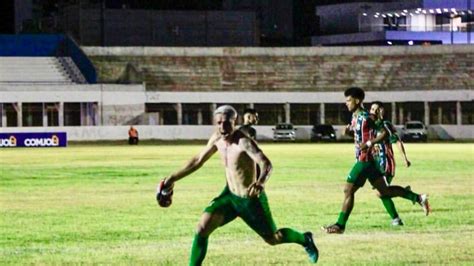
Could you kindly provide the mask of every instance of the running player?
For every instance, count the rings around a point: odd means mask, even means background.
[[[392,144],[396,143],[403,156],[406,166],[409,167],[412,163],[408,160],[403,143],[397,134],[395,128],[390,121],[384,119],[384,114],[385,110],[382,102],[376,101],[372,103],[370,110],[370,114],[376,118],[376,127],[379,129],[377,134],[381,134],[380,129],[384,129],[387,133],[386,137],[382,141],[381,143],[374,144],[374,158],[384,175],[385,181],[389,186],[395,175],[395,159]],[[388,197],[381,197],[382,202],[389,215],[391,216],[392,220],[391,224],[395,226],[402,226],[404,224],[399,215],[392,199]]]
[[[372,152],[373,144],[380,142],[385,136],[386,132],[382,128],[380,136],[375,137],[375,126],[373,118],[370,117],[368,112],[363,107],[363,102],[365,95],[364,91],[360,88],[356,87],[351,87],[345,91],[346,105],[349,111],[353,113],[352,121],[349,128],[354,132],[354,137],[356,149],[356,162],[348,175],[344,190],[344,198],[342,208],[336,223],[322,228],[328,233],[336,233],[341,234],[344,232],[348,219],[353,208],[356,191],[365,184],[367,178],[383,197],[401,197],[419,203],[423,208],[425,215],[429,215],[429,210],[428,198],[426,194],[416,194],[409,189],[398,186],[387,186],[383,178],[383,175],[376,164],[373,157]]]
[[[172,174],[161,181],[158,187],[157,199],[160,205],[166,207],[170,205],[173,192],[174,183],[200,168],[214,153],[219,152],[225,168],[227,185],[219,196],[213,199],[205,209],[197,226],[191,252],[190,265],[201,265],[205,257],[208,243],[208,238],[213,231],[238,217],[240,217],[270,245],[286,243],[297,243],[304,247],[309,256],[311,262],[316,263],[318,259],[319,254],[314,242],[311,232],[301,233],[289,228],[283,228],[277,229],[272,217],[264,188],[272,169],[272,164],[256,143],[245,134],[238,130],[234,130],[237,113],[234,108],[228,105],[218,107],[214,113],[214,119],[216,126],[216,131],[210,138],[207,145],[201,153],[194,157],[180,170]],[[262,170],[257,180],[255,164],[260,164]]]
[[[244,114],[243,115],[244,121],[243,125],[238,129],[250,136],[253,140],[256,140],[257,133],[255,128],[252,126],[257,124],[258,122],[258,114],[255,109],[249,108],[244,110]]]

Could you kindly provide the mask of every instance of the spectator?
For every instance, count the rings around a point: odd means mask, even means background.
[[[129,144],[132,145],[137,145],[139,141],[138,135],[138,131],[132,126],[130,126],[130,128],[128,132],[129,138]]]

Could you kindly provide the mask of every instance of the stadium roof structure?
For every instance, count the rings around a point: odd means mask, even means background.
[[[451,1],[445,0],[436,1],[432,0],[413,0],[384,3],[362,2],[339,4],[318,7],[316,12],[320,19],[320,24],[322,36],[312,36],[312,45],[398,45],[443,44],[471,44],[473,27],[474,22],[472,0],[455,0]]]

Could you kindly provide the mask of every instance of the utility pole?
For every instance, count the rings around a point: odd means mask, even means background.
[[[105,20],[105,13],[104,15],[106,5],[105,0],[103,0],[101,1],[100,14],[100,21],[101,39],[101,46],[105,46],[105,24],[104,26]]]

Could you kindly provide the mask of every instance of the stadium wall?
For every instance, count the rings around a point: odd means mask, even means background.
[[[269,94],[262,92],[166,92],[146,91],[144,85],[94,84],[96,85],[0,85],[0,103],[65,103],[90,102],[97,103],[98,112],[95,126],[86,125],[70,127],[59,124],[55,127],[0,127],[1,132],[42,132],[54,130],[68,132],[70,140],[112,140],[123,139],[128,125],[137,125],[142,139],[206,139],[213,130],[212,125],[147,125],[142,118],[147,116],[145,105],[149,103],[226,103],[230,104],[247,103],[257,104],[261,103],[280,104],[307,103],[342,103],[344,99],[342,92],[277,92]],[[455,91],[411,91],[397,92],[377,91],[367,92],[367,102],[382,99],[386,102],[403,102],[418,101],[422,99],[433,103],[447,101],[459,102],[474,101],[474,94],[471,90],[459,90]],[[473,139],[474,125],[440,125],[430,125],[432,138],[455,139]],[[297,134],[297,139],[309,139],[311,125],[297,125],[298,129]],[[261,139],[270,139],[273,133],[272,126],[257,126]],[[339,138],[343,125],[335,125]]]
[[[41,127],[1,128],[0,132],[4,133],[39,132],[66,132],[68,140],[75,141],[127,140],[129,126],[83,126],[81,127]],[[139,136],[141,140],[148,140],[152,139],[161,140],[207,140],[214,130],[214,126],[195,126],[191,125],[171,126],[167,125],[153,126],[148,126],[139,125],[134,126],[139,132]],[[474,140],[474,125],[464,126],[460,127],[451,125],[436,125],[430,127],[433,134],[439,134],[450,135],[445,140],[452,140],[454,135],[456,139],[469,140]],[[271,140],[273,136],[273,126],[255,126],[258,133],[257,139],[261,140]],[[297,140],[309,140],[312,126],[297,126],[296,136]],[[344,139],[349,140],[350,138],[341,135],[345,126],[333,126],[336,130],[336,135],[339,140]],[[402,126],[397,126],[398,131]]]

